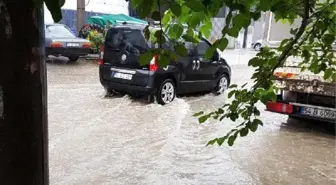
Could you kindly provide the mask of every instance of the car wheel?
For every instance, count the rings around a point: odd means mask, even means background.
[[[173,101],[176,95],[176,90],[174,82],[170,79],[165,79],[161,84],[157,92],[156,98],[159,104],[164,105],[169,103]]]
[[[254,48],[256,51],[260,51],[261,47],[261,44],[260,43],[256,43],[254,46]]]
[[[225,92],[228,88],[229,84],[229,79],[227,75],[223,74],[219,79],[217,83],[216,89],[214,90],[216,90],[216,94],[221,94]]]
[[[69,58],[69,62],[73,63],[78,62],[76,61],[80,58],[77,56],[74,57],[74,56],[70,57],[67,58]]]

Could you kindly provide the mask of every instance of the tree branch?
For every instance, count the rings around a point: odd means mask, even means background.
[[[293,47],[298,41],[302,36],[309,22],[309,18],[310,18],[309,14],[310,8],[310,1],[308,0],[304,0],[304,4],[303,17],[301,24],[293,40],[290,41],[290,42],[285,49],[278,58],[277,60],[277,64],[275,65],[271,71],[271,73],[266,77],[268,77],[272,76],[274,72],[279,66],[283,65],[284,62],[289,56],[293,50]],[[252,94],[258,87],[259,87],[262,82],[263,81],[258,81],[253,88]]]

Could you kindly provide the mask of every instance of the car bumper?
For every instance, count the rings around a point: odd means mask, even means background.
[[[84,56],[90,54],[91,50],[90,48],[48,48],[47,46],[46,50],[46,54],[49,55],[54,55],[71,56]]]
[[[154,90],[154,88],[150,86],[139,86],[127,84],[117,83],[116,82],[104,81],[101,80],[101,84],[105,87],[103,88],[111,90],[113,89],[114,91],[121,92],[133,95],[148,95],[153,94]]]

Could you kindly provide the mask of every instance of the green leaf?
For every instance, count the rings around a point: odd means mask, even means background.
[[[216,143],[217,139],[218,138],[211,140],[207,143],[207,145],[205,146],[214,145]]]
[[[135,9],[144,1],[142,0],[132,0],[128,2],[132,4],[132,8]]]
[[[327,45],[331,45],[335,40],[335,35],[328,34],[324,34],[322,39],[323,43]]]
[[[172,15],[170,11],[169,13],[169,9],[168,12],[167,10],[163,17],[161,21],[162,24],[167,26],[170,21],[172,20]]]
[[[246,83],[242,85],[241,88],[243,88],[249,83]]]
[[[228,94],[228,98],[231,98],[236,92],[234,89],[232,92],[231,90]]]
[[[217,114],[223,114],[224,112],[225,111],[221,108],[219,108],[217,112],[219,113]]]
[[[183,44],[178,44],[176,45],[175,46],[175,51],[181,56],[187,56],[187,50]]]
[[[276,93],[272,91],[268,91],[265,95],[265,99],[268,100],[275,102],[277,98],[277,97]]]
[[[194,114],[193,113],[193,117],[197,117],[205,113],[203,112],[205,111],[201,111],[199,112],[198,112]]]
[[[241,129],[240,132],[240,136],[243,137],[247,136],[249,131],[249,129],[245,127]]]
[[[163,36],[163,31],[162,30],[158,30],[156,31],[155,31],[154,35],[156,39],[156,42],[162,44],[166,42],[166,38]]]
[[[236,27],[231,27],[233,28],[229,29],[227,34],[232,37],[237,38],[239,34],[240,30],[240,29]]]
[[[255,22],[256,21],[259,19],[260,19],[261,15],[261,12],[251,12],[251,16]]]
[[[61,8],[64,4],[65,1],[63,0],[57,1],[59,0],[45,0],[45,3],[47,7],[51,14],[54,21],[55,22],[59,22],[62,18]]]
[[[205,7],[204,6],[200,0],[194,0],[190,1],[192,0],[187,0],[185,3],[185,5],[195,12],[200,12],[205,10]]]
[[[295,35],[297,33],[298,29],[299,28],[291,28],[290,31],[291,34]]]
[[[228,39],[226,38],[222,38],[222,40],[221,38],[218,46],[218,49],[222,51],[227,47],[228,43]]]
[[[186,21],[187,25],[188,23],[189,28],[194,29],[199,26],[202,21],[202,18],[200,13],[194,12],[195,13],[191,13],[188,17]]]
[[[178,3],[174,2],[173,2],[169,4],[169,7],[173,14],[178,17],[181,15],[181,10],[182,12],[181,7]]]
[[[210,47],[206,50],[205,57],[207,59],[211,59],[213,57],[214,53],[216,50],[214,47]]]
[[[325,80],[329,79],[332,75],[334,70],[331,68],[327,68],[329,69],[325,70],[324,74],[324,78]]]
[[[150,33],[149,26],[146,26],[144,30],[143,29],[145,38],[147,40],[151,39],[150,38]]]
[[[210,36],[212,27],[212,23],[210,19],[209,19],[199,28],[201,29],[199,29],[202,34],[207,38],[211,37]]]
[[[237,84],[232,84],[232,85],[228,87],[230,88],[236,88],[237,86]]]
[[[259,125],[263,126],[263,122],[262,121],[258,119],[254,119],[253,122],[254,123],[258,125]]]
[[[220,146],[223,144],[226,139],[225,137],[220,137],[222,138],[217,138],[217,144]]]
[[[145,18],[149,16],[151,12],[153,3],[154,3],[154,0],[143,0],[139,6],[137,8],[138,13],[139,17],[144,19]]]
[[[255,107],[253,111],[254,115],[256,116],[260,116],[260,111]]]
[[[165,55],[159,55],[158,60],[158,65],[161,67],[165,67],[170,64],[171,61],[169,57]]]
[[[199,118],[199,123],[203,123],[210,117],[208,115],[204,115]]]
[[[238,34],[239,32],[239,31],[241,28],[246,26],[246,25],[248,26],[249,19],[243,14],[241,13],[232,18],[233,27],[238,30]]]
[[[256,122],[249,122],[248,124],[248,128],[253,132],[255,132],[256,131],[258,127],[258,123]]]
[[[156,21],[160,21],[161,20],[161,16],[160,12],[156,11],[154,11],[151,16],[152,19]]]
[[[228,141],[228,145],[231,146],[233,145],[236,139],[237,135],[233,135],[229,137]]]
[[[145,65],[149,63],[152,59],[153,57],[153,53],[151,52],[147,52],[145,53],[140,55],[139,57],[139,61],[140,65]]]
[[[251,61],[248,62],[248,66],[250,66],[257,67],[262,65],[263,64],[263,60],[257,57],[255,57],[249,60]]]
[[[173,24],[171,27],[170,31],[169,32],[169,36],[174,39],[178,40],[181,36],[182,35],[184,30],[182,29],[184,29],[182,25],[177,23],[178,24]]]

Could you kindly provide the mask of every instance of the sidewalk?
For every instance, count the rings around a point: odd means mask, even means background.
[[[256,51],[249,49],[226,49],[225,51],[220,54],[228,63],[228,64],[232,66],[233,65],[247,65],[249,60],[254,57],[257,53]]]

